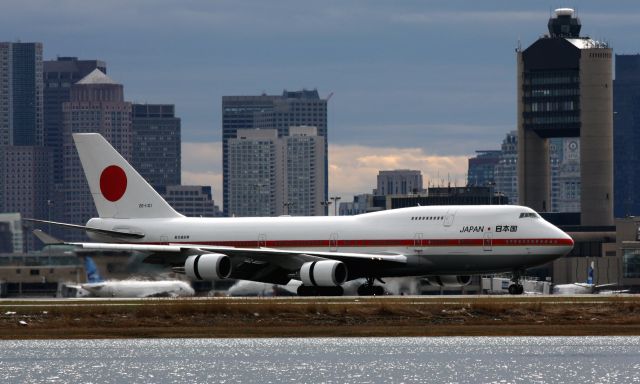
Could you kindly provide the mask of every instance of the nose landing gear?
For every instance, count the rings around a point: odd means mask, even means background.
[[[522,284],[521,283],[521,277],[524,271],[518,270],[517,270],[513,272],[513,276],[511,280],[513,283],[508,288],[508,290],[509,294],[514,295],[520,295],[524,293],[524,288]]]

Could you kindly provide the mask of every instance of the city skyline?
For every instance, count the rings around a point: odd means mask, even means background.
[[[583,34],[609,41],[616,54],[638,53],[638,32],[635,27],[640,5],[633,2],[600,3],[595,1],[554,3],[489,1],[478,4],[467,2],[435,3],[409,2],[398,6],[380,2],[307,4],[283,2],[267,6],[257,2],[220,2],[213,4],[194,2],[139,2],[125,5],[89,3],[79,7],[74,2],[64,2],[55,7],[39,7],[40,2],[5,3],[0,20],[0,33],[8,40],[43,42],[45,61],[62,55],[106,61],[113,79],[126,85],[126,98],[133,102],[172,103],[183,120],[183,181],[187,184],[213,185],[215,202],[221,203],[221,96],[225,94],[277,94],[283,90],[318,89],[322,98],[334,93],[329,105],[329,194],[350,195],[374,189],[377,170],[407,168],[422,170],[428,184],[449,180],[462,185],[468,157],[477,149],[498,149],[503,136],[516,127],[515,89],[516,75],[514,50],[519,42],[526,47],[543,34],[551,9],[564,6],[575,7],[585,26]],[[195,156],[204,153],[212,157]]]

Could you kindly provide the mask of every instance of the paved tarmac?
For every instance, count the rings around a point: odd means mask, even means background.
[[[417,305],[460,305],[480,303],[489,303],[517,305],[529,305],[533,303],[540,303],[548,305],[578,304],[593,305],[615,303],[623,303],[636,304],[640,303],[640,295],[627,294],[607,295],[591,294],[593,295],[523,295],[519,296],[503,295],[450,295],[442,296],[438,295],[418,296],[377,296],[373,297],[353,296],[329,297],[200,297],[180,298],[6,298],[0,299],[0,310],[4,307],[51,307],[62,306],[66,307],[75,306],[79,307],[92,306],[129,306],[179,303],[200,304],[204,305],[211,303],[233,305],[273,305],[292,306],[317,304],[330,305],[360,305],[390,303],[410,306]]]

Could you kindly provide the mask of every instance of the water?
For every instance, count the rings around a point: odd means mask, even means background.
[[[154,339],[0,341],[0,383],[42,382],[51,383],[121,383],[125,382],[156,383],[385,383],[640,383],[640,337],[444,337],[440,338],[318,338],[296,339]]]

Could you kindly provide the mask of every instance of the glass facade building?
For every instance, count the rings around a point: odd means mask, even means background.
[[[616,78],[614,82],[614,188],[615,197],[614,210],[616,217],[640,216],[640,166],[640,54],[634,55],[616,55]]]
[[[53,157],[53,175],[55,183],[62,183],[63,179],[63,115],[62,104],[70,101],[71,93],[71,86],[96,69],[106,74],[107,70],[105,62],[98,60],[80,60],[76,57],[59,57],[55,60],[48,60],[43,62],[43,80],[44,86],[43,97],[44,103],[43,107],[44,121],[44,145],[52,149]]]
[[[43,76],[42,43],[20,43],[0,42],[0,145],[35,146],[43,145]]]
[[[160,193],[164,192],[168,186],[181,185],[181,120],[175,116],[175,105],[163,104],[132,104],[132,144],[135,149],[132,153],[132,166]]]

